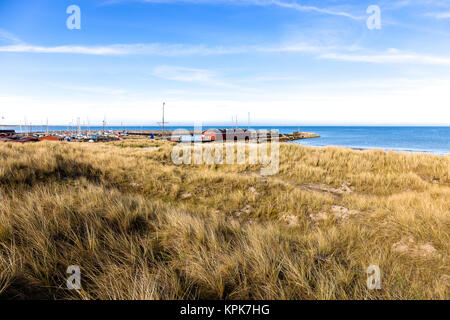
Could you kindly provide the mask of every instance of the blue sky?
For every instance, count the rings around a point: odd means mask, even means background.
[[[161,118],[161,102],[167,102],[167,119],[173,124],[201,122],[208,124],[229,124],[234,115],[246,122],[248,111],[254,124],[288,124],[295,125],[318,124],[450,124],[450,1],[437,0],[343,1],[259,0],[101,0],[97,1],[77,0],[0,0],[0,118],[2,123],[43,123],[47,117],[52,124],[66,124],[79,117],[83,122],[100,123],[105,116],[109,124],[154,125]],[[77,4],[81,10],[81,30],[68,30],[66,7]],[[366,22],[370,15],[366,11],[370,5],[378,5],[381,11],[381,29],[368,30]]]

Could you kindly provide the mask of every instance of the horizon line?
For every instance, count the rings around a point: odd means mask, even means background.
[[[362,123],[342,124],[305,124],[301,125],[297,124],[285,124],[263,123],[252,125],[249,127],[265,127],[269,126],[286,127],[450,127],[450,124],[420,124],[414,123],[410,124],[406,123],[393,124],[391,123],[369,124]],[[10,128],[17,127],[30,127],[34,128],[43,127],[69,127],[74,128],[78,127],[77,125],[57,124],[23,125],[25,124],[1,124],[0,128],[6,127]],[[152,125],[132,124],[123,125],[114,123],[115,124],[109,124],[105,126],[106,128],[111,127],[157,127],[162,127],[156,124]],[[211,124],[200,124],[203,126],[209,127],[213,126],[236,127],[234,124],[214,123]],[[165,128],[172,128],[180,126],[185,126],[194,127],[196,124],[188,123],[179,123],[175,125],[166,125]],[[94,127],[100,127],[104,126],[100,123],[98,124],[85,125],[80,125],[81,128]],[[248,127],[248,125],[238,125],[238,127]]]

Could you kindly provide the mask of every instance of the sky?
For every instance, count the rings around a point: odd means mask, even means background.
[[[450,125],[450,1],[442,0],[316,0],[58,0],[0,0],[0,124],[44,124],[65,125],[80,119],[81,123],[95,125],[105,119],[109,125],[157,125],[162,116],[162,103],[166,102],[165,117],[170,125],[202,123],[206,125],[231,124],[233,118],[246,125],[250,114],[250,125]],[[380,28],[373,28],[373,11],[368,10],[369,6],[377,6],[380,10]],[[71,4],[80,7],[80,19],[72,19],[73,11],[66,12]],[[67,27],[72,25],[80,20],[80,29]]]

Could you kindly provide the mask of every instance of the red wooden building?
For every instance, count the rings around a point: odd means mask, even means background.
[[[202,142],[225,141],[248,141],[253,138],[252,134],[249,130],[245,129],[208,129],[202,133]]]

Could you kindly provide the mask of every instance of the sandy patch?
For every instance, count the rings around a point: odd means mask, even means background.
[[[183,200],[186,200],[192,198],[193,194],[192,196],[192,193],[190,193],[186,192],[186,193],[181,194],[180,198]]]
[[[360,214],[360,212],[356,210],[351,210],[345,207],[341,206],[332,206],[331,209],[331,213],[338,219],[347,219],[352,216],[354,216]]]
[[[429,243],[415,243],[413,236],[403,238],[398,242],[392,245],[392,251],[400,255],[404,255],[413,258],[438,258],[441,256],[434,247]]]
[[[312,213],[309,215],[312,221],[315,222],[323,221],[328,219],[328,214],[325,212],[319,212],[317,213]]]
[[[291,215],[287,214],[282,214],[280,218],[280,220],[287,224],[290,227],[295,227],[299,225],[299,220],[298,216]]]
[[[326,193],[330,194],[336,197],[340,197],[345,194],[347,193],[351,193],[354,191],[353,190],[348,183],[344,183],[341,187],[337,188],[332,187],[327,185],[319,184],[311,184],[303,185],[302,188],[309,191],[313,191],[317,192]]]
[[[330,212],[326,212],[324,211],[316,213],[312,213],[310,214],[310,218],[313,222],[317,222],[327,220],[333,217],[339,220],[345,220],[353,216],[355,216],[362,213],[356,210],[351,210],[345,207],[335,205],[331,207]]]

